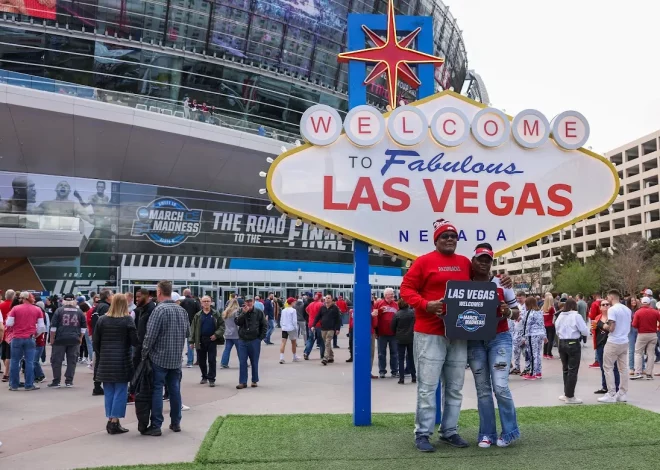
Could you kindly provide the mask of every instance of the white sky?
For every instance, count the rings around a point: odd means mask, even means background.
[[[444,0],[463,31],[469,66],[482,76],[488,90],[492,105],[512,115],[526,108],[538,109],[550,120],[560,112],[571,109],[581,112],[590,123],[591,135],[586,146],[592,146],[594,151],[603,153],[660,129],[660,5],[657,0],[549,0]]]

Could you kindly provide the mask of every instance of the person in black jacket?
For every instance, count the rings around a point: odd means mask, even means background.
[[[201,304],[197,299],[193,298],[190,289],[184,289],[183,293],[183,297],[180,301],[180,305],[188,314],[189,319],[189,323],[192,327],[192,323],[195,316],[202,308]],[[194,362],[194,346],[189,344],[188,343],[187,358],[187,362],[186,367],[191,368],[199,362],[199,357],[197,362]]]
[[[148,289],[143,288],[136,292],[136,298],[137,306],[135,310],[135,321],[137,330],[138,344],[134,350],[133,359],[133,364],[136,369],[141,361],[142,345],[146,332],[147,324],[151,314],[155,308],[156,304],[151,297]]]
[[[262,311],[254,308],[254,300],[250,297],[246,297],[244,306],[235,318],[235,322],[238,327],[238,333],[239,339],[238,344],[239,366],[239,383],[235,388],[240,389],[247,388],[247,361],[249,356],[251,365],[252,377],[251,387],[256,387],[259,380],[258,375],[258,365],[261,345],[261,341],[266,337],[266,333],[268,329],[268,324]]]
[[[400,374],[398,384],[404,384],[404,370],[406,355],[412,379],[412,383],[416,383],[416,372],[413,359],[413,351],[414,329],[415,317],[413,309],[401,298],[398,302],[399,309],[392,320],[391,327],[396,339],[398,347],[398,361]]]
[[[334,353],[332,348],[333,344],[333,337],[340,332],[341,324],[341,314],[331,295],[326,295],[325,299],[325,303],[321,308],[314,321],[314,325],[310,325],[313,333],[318,324],[320,324],[322,334],[322,338],[325,344],[325,355],[322,360],[322,365],[326,365],[334,362]]]
[[[133,365],[130,354],[130,347],[139,345],[134,320],[129,314],[127,301],[125,295],[116,293],[113,297],[110,309],[98,321],[93,333],[93,345],[96,355],[96,380],[103,382],[105,399],[105,407],[107,422],[106,429],[109,434],[115,434],[129,432],[121,426],[119,419],[125,417],[128,384],[131,380],[133,375]]]
[[[93,332],[99,319],[109,311],[111,302],[113,297],[113,291],[109,289],[105,289],[101,291],[99,296],[100,300],[95,306],[94,312],[91,317],[91,326]],[[97,362],[95,362],[94,376],[93,380],[94,386],[92,396],[101,396],[105,394],[101,385],[101,380],[96,379],[96,368]]]

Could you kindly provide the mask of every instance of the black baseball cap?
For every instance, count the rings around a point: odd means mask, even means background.
[[[64,294],[63,299],[64,300],[70,301],[71,300],[76,300],[76,296],[72,293],[66,293],[68,294]]]

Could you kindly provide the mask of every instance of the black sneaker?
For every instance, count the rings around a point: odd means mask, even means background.
[[[594,394],[605,394],[607,393],[607,389],[600,389],[596,391],[595,390]]]
[[[203,385],[207,384],[207,379],[201,379],[200,382],[201,385]]]
[[[468,442],[466,441],[457,434],[455,434],[447,438],[443,437],[440,437],[439,441],[447,444],[453,447],[460,448],[464,448],[469,446]]]
[[[144,435],[157,437],[162,435],[162,432],[160,428],[157,428],[153,426],[149,426],[142,434]]]
[[[348,363],[352,363],[353,361],[353,357],[351,357],[344,362]]]
[[[104,394],[104,392],[102,388],[94,388],[93,391],[92,395],[95,396],[103,396]]]
[[[214,381],[210,381],[209,383],[209,387],[215,387],[215,383]]]
[[[35,383],[42,383],[45,379],[47,377],[43,376],[39,376],[41,377],[36,377],[34,380]]]
[[[392,378],[396,378],[400,376],[399,375],[398,372],[392,372],[391,375]]]
[[[46,387],[51,388],[60,388],[61,386],[59,382],[53,382],[46,385],[48,386]]]
[[[71,382],[65,382],[65,387],[67,388],[71,388],[73,387],[73,383]]]
[[[420,436],[415,439],[415,444],[418,451],[423,452],[435,452],[435,449],[429,441],[429,438],[426,436]]]
[[[181,428],[179,424],[170,424],[169,429],[173,431],[174,432],[181,432]]]
[[[309,356],[308,354],[304,354],[304,356],[303,354],[304,360],[309,360]]]
[[[334,359],[328,359],[328,363],[334,363]]]
[[[328,363],[328,361],[324,359],[321,361],[323,366],[326,366]]]
[[[417,381],[416,377],[413,377],[411,381],[413,383],[417,383]]]

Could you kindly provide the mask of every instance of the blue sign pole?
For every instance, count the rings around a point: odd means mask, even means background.
[[[355,426],[371,426],[371,288],[369,280],[368,244],[355,239],[354,244],[354,300],[353,353],[354,359],[353,376],[354,380],[353,397],[354,401],[353,422]],[[386,31],[386,19],[385,15],[349,14],[347,29],[347,51],[354,51],[366,48],[366,40],[362,24],[375,31]],[[429,54],[433,54],[433,25],[431,17],[396,16],[397,31],[406,33],[422,27],[417,39],[417,50]],[[367,103],[367,90],[363,82],[366,75],[366,63],[353,60],[348,63],[348,110]],[[418,100],[434,94],[434,64],[419,64],[417,72],[421,85],[418,90]],[[440,404],[441,389],[439,385],[437,395],[437,404],[436,423],[440,422],[441,411]],[[389,90],[391,94],[397,90]]]

